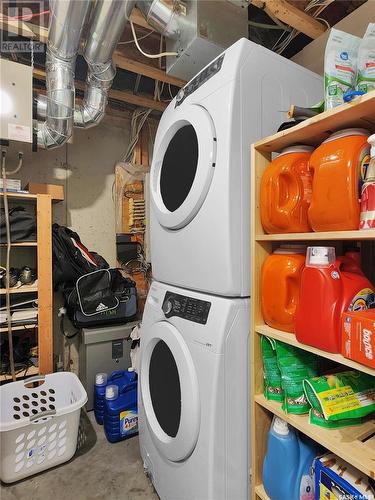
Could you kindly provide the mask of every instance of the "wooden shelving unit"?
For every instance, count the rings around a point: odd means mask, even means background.
[[[13,204],[16,202],[22,205],[25,203],[35,206],[37,222],[37,242],[32,242],[12,243],[12,253],[17,252],[19,248],[26,248],[28,247],[36,249],[37,277],[37,286],[33,285],[24,285],[18,288],[11,288],[9,292],[13,295],[20,294],[32,294],[38,298],[38,344],[39,368],[31,367],[26,371],[26,376],[33,375],[37,373],[45,374],[53,371],[53,344],[52,321],[52,199],[50,195],[44,194],[37,195],[18,193],[8,193],[9,202]],[[17,325],[12,328],[14,332],[35,327],[32,325]],[[0,289],[0,293],[3,302],[6,293],[5,289]],[[2,327],[0,333],[4,333],[8,331],[8,327]],[[0,381],[9,380],[9,376],[1,376]],[[0,200],[2,201],[4,194],[0,192]],[[23,372],[19,372],[18,377],[22,377]],[[2,247],[4,247],[4,241],[2,241]]]
[[[265,324],[261,313],[260,290],[261,269],[264,261],[281,243],[300,242],[312,245],[318,242],[331,245],[341,249],[345,241],[360,242],[362,251],[362,265],[369,278],[375,280],[375,230],[361,231],[348,231],[284,234],[265,234],[261,224],[259,203],[260,181],[263,173],[272,158],[272,153],[276,153],[285,147],[298,144],[318,145],[334,131],[351,127],[364,127],[374,134],[375,130],[375,90],[349,104],[327,111],[296,126],[259,141],[252,147],[251,190],[251,292],[252,304],[251,323],[252,353],[251,372],[252,406],[251,431],[252,437],[252,498],[264,500],[269,499],[262,485],[262,467],[267,445],[267,435],[274,414],[283,418],[293,426],[371,477],[375,479],[375,418],[359,426],[336,429],[327,429],[309,424],[307,415],[290,415],[284,413],[279,403],[266,400],[263,395],[263,370],[261,350],[261,336],[265,335],[286,343],[314,353],[349,367],[375,376],[375,370],[345,358],[338,354],[331,354],[298,342],[294,334],[276,330]]]

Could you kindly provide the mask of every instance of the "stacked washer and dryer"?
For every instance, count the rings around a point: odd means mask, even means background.
[[[151,252],[154,280],[149,292],[142,321],[139,390],[140,449],[145,468],[161,500],[247,500],[250,496],[251,465],[250,420],[250,299],[250,145],[261,137],[276,132],[292,102],[307,107],[322,97],[322,79],[309,71],[246,39],[241,39],[206,67],[182,89],[162,115],[156,137],[150,179],[151,212],[150,216]]]

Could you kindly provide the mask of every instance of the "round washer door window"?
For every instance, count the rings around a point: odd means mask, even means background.
[[[172,325],[165,320],[152,325],[152,335],[143,343],[140,376],[140,387],[147,424],[156,447],[163,456],[169,460],[177,462],[186,459],[194,449],[199,435],[200,415],[200,405],[198,383],[196,372],[189,350],[179,331]]]
[[[178,109],[173,112],[174,120],[163,135],[156,149],[151,170],[151,197],[154,209],[161,225],[169,229],[178,229],[185,226],[195,217],[202,205],[207,195],[213,177],[216,160],[216,135],[212,119],[205,109],[197,105],[192,105],[182,110]]]

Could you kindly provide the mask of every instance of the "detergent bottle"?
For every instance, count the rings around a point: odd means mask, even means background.
[[[297,304],[299,300],[300,286],[302,272],[305,262],[306,247],[297,245],[283,245],[265,259],[262,269],[261,278],[261,302],[262,312],[265,323],[274,328],[288,332],[295,332],[295,315]]]
[[[312,154],[310,158],[310,169],[313,175],[311,204],[308,210],[308,218],[313,231],[334,231],[358,229],[360,212],[360,196],[363,178],[369,161],[369,146],[367,142],[369,132],[363,129],[346,129],[333,134],[318,147]]]
[[[273,160],[265,170],[261,180],[260,191],[260,208],[261,220],[264,230],[268,233],[280,233],[307,232],[311,230],[308,220],[307,213],[312,194],[312,177],[309,167],[309,161],[313,147],[300,145],[286,148]]]
[[[348,252],[345,256],[336,258],[334,247],[308,247],[307,252],[306,263],[302,273],[299,301],[296,312],[296,337],[301,342],[332,353],[339,353],[341,348],[341,316],[344,311],[355,311],[367,309],[374,301],[374,288],[363,274],[358,262],[358,252]]]
[[[268,435],[267,451],[265,457],[263,465],[263,483],[265,491],[271,500],[315,500],[314,487],[314,481],[312,475],[312,467],[313,461],[318,453],[318,447],[314,442],[306,437],[301,435],[285,421],[278,417],[274,416]]]
[[[136,380],[136,374],[134,369],[130,368],[127,370],[117,370],[112,372],[109,377],[106,373],[100,373],[96,374],[95,378],[94,395],[94,412],[97,423],[101,425],[103,424],[105,400],[105,392],[107,384],[112,384],[117,385],[120,389],[125,386],[130,382]]]
[[[368,141],[371,146],[370,155],[371,159],[367,169],[365,180],[362,188],[361,205],[360,222],[359,229],[375,229],[375,133],[368,138]]]
[[[136,374],[133,370],[133,379],[125,385],[121,387],[117,385],[107,385],[105,394],[104,417],[104,429],[107,440],[113,443],[133,436],[138,433],[137,387],[137,378]]]

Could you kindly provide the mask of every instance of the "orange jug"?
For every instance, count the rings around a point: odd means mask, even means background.
[[[311,231],[307,216],[307,212],[311,198],[312,177],[309,168],[309,159],[313,148],[308,146],[294,146],[285,149],[271,162],[264,172],[261,180],[260,193],[260,208],[261,220],[264,230],[268,233],[282,233],[305,232]]]
[[[274,328],[289,332],[295,332],[295,315],[296,309],[299,299],[301,274],[305,264],[305,259],[306,247],[293,245],[286,246],[282,246],[266,259],[262,267],[261,280],[261,302],[262,312],[265,323]]]
[[[369,159],[369,145],[367,141],[369,134],[365,129],[346,129],[333,134],[314,151],[310,159],[310,166],[313,176],[313,190],[311,204],[308,211],[309,222],[314,231],[354,230],[359,228],[360,208],[359,200],[360,196],[360,187]]]

